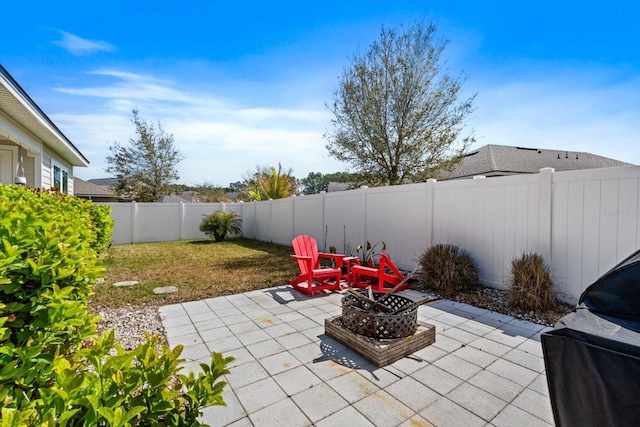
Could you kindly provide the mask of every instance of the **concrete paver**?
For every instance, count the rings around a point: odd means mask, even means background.
[[[223,397],[228,405],[205,408],[201,420],[212,426],[410,426],[541,426],[553,424],[539,336],[549,328],[450,300],[441,300],[419,308],[419,319],[436,325],[436,342],[386,367],[378,368],[356,353],[324,334],[324,319],[340,313],[341,293],[318,293],[312,298],[285,286],[227,296],[161,307],[160,314],[170,345],[184,344],[184,372],[199,371],[199,362],[209,363],[209,352],[215,351],[238,358],[231,364]],[[416,300],[425,295],[416,291],[403,291],[403,295]]]

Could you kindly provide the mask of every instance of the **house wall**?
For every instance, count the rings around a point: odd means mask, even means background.
[[[6,139],[16,143],[22,144],[26,148],[32,153],[40,152],[42,145],[41,141],[28,131],[12,119],[0,111],[0,139]]]
[[[5,184],[13,184],[14,180],[16,165],[16,160],[18,155],[18,151],[17,147],[3,144],[0,144],[0,183]]]
[[[28,150],[24,158],[24,173],[27,180],[27,185],[34,187],[40,186],[40,172],[35,168],[36,160],[40,158],[37,153],[41,151],[42,143],[36,137],[13,120],[0,112],[0,140],[5,140],[5,142],[15,147],[16,151],[13,168],[14,170],[10,183],[13,183],[18,160],[17,153],[17,148],[19,144]],[[0,147],[4,144],[0,141]]]
[[[413,269],[422,253],[434,243],[453,243],[468,251],[478,266],[483,284],[502,289],[508,286],[511,260],[525,252],[540,252],[550,266],[558,290],[563,301],[575,303],[586,288],[617,263],[640,247],[640,166],[579,171],[555,172],[545,168],[538,174],[440,182],[431,179],[425,183],[388,187],[368,188],[259,202],[224,204],[136,204],[110,203],[115,221],[114,244],[204,238],[198,229],[202,216],[219,209],[237,212],[243,219],[243,237],[286,245],[298,234],[309,234],[317,240],[321,250],[328,251],[331,246],[344,253],[355,253],[356,246],[368,240],[373,243],[382,240],[387,246],[386,251],[400,268]]]
[[[52,162],[65,169],[68,173],[68,190],[69,194],[73,194],[73,167],[68,161],[64,160],[56,154],[45,144],[39,139],[12,119],[3,114],[0,114],[0,140],[6,140],[12,146],[14,144],[21,145],[28,150],[24,158],[24,171],[28,186],[35,187],[50,188],[52,185]],[[17,167],[17,154],[14,161],[14,168]]]
[[[52,172],[51,159],[51,155],[48,151],[44,150],[42,153],[41,172],[41,188],[51,188],[53,180]]]
[[[36,161],[35,157],[25,156],[23,165],[25,177],[27,178],[27,186],[33,187],[37,187],[36,182],[36,169],[35,167]]]
[[[55,165],[68,172],[68,194],[72,195],[74,194],[73,187],[73,168],[71,164],[59,157],[49,149],[45,147],[42,154],[42,169],[41,167],[42,185],[43,188],[51,188],[53,185],[53,167]]]

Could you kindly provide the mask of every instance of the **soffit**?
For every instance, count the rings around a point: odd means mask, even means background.
[[[54,150],[59,155],[74,166],[88,166],[89,162],[40,110],[35,108],[31,104],[33,101],[25,99],[1,73],[0,75],[0,108],[4,113]]]

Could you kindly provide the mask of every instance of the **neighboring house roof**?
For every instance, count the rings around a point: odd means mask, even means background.
[[[73,166],[89,166],[89,161],[57,127],[52,121],[38,106],[1,64],[0,67],[0,104],[5,113],[48,145]]]
[[[74,195],[79,196],[77,197],[92,198],[97,197],[104,198],[106,197],[117,198],[117,195],[112,191],[105,187],[94,184],[90,182],[85,181],[75,176],[74,181]]]
[[[112,177],[108,177],[110,178],[106,178],[90,179],[86,181],[92,183],[101,186],[113,187],[117,186],[118,182],[118,178]]]
[[[197,196],[194,191],[186,191],[181,193],[168,195],[163,197],[162,201],[163,203],[176,202],[198,202]]]
[[[329,182],[327,188],[327,192],[330,192],[343,191],[351,189],[354,187],[354,183]]]
[[[442,174],[441,179],[449,179],[470,178],[477,175],[492,176],[497,176],[519,174],[538,173],[541,168],[550,167],[558,171],[625,166],[631,166],[631,164],[617,160],[585,152],[580,152],[550,149],[543,149],[495,145],[490,144],[472,151],[465,155],[461,161],[452,172]]]

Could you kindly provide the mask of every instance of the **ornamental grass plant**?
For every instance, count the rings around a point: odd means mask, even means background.
[[[540,254],[532,253],[525,253],[511,261],[511,273],[509,290],[507,301],[509,305],[518,308],[528,311],[547,310],[554,308],[558,304],[557,295],[554,289],[554,285],[549,268]]]
[[[454,245],[448,244],[437,244],[426,250],[420,259],[421,272],[420,274],[421,282],[426,289],[433,291],[444,297],[452,297],[461,292],[467,291],[477,287],[479,280],[478,271],[471,256],[464,250]]]

